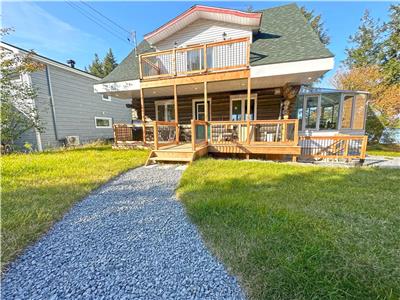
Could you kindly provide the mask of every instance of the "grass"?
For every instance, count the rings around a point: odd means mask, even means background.
[[[400,157],[400,146],[398,145],[390,145],[377,144],[373,145],[368,145],[367,150],[367,155],[385,156],[388,157]]]
[[[112,150],[110,145],[88,147],[72,150],[56,151],[33,154],[15,154],[1,157],[2,171],[2,186],[1,219],[2,231],[1,238],[2,250],[1,257],[2,267],[13,259],[26,247],[48,230],[55,221],[60,219],[66,211],[68,211],[75,202],[81,199],[91,191],[120,173],[143,164],[149,152],[141,150]]]
[[[197,161],[184,172],[177,194],[185,205],[189,216],[199,228],[207,244],[216,256],[220,258],[232,273],[236,275],[251,299],[400,299],[400,170],[361,168],[333,168],[272,163],[206,159]]]

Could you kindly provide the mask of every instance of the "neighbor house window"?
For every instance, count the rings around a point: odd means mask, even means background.
[[[95,117],[95,124],[96,128],[111,128],[112,126],[112,118],[100,117]]]
[[[155,101],[156,116],[156,120],[159,121],[166,121],[171,122],[169,121],[174,121],[174,107],[173,100],[164,100],[162,101]]]
[[[108,95],[104,95],[103,93],[102,98],[102,100],[105,101],[111,101],[111,97]]]

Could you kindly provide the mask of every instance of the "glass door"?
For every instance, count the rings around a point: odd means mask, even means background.
[[[203,100],[199,100],[194,102],[195,106],[195,116],[194,114],[195,120],[205,120],[205,107],[204,102]],[[205,137],[205,126],[196,126],[196,137],[200,139],[204,139]],[[207,102],[208,106],[208,120],[210,120],[211,113],[210,108],[210,101]],[[210,134],[210,130],[208,127],[208,137]]]
[[[306,96],[305,102],[305,106],[304,121],[305,129],[319,129],[317,128],[318,120],[318,108],[319,96]]]

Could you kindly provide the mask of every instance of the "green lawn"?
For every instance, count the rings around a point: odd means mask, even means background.
[[[112,150],[110,146],[95,146],[71,150],[47,152],[38,154],[15,154],[1,157],[2,170],[1,175],[2,190],[1,215],[1,223],[2,227],[1,242],[2,249],[1,258],[2,265],[15,258],[18,253],[49,229],[53,222],[61,218],[64,213],[77,201],[81,199],[91,191],[118,174],[129,169],[144,164],[149,152],[142,150]]]
[[[287,164],[206,159],[197,161],[185,171],[178,190],[178,195],[185,205],[189,216],[199,228],[205,241],[212,250],[239,279],[251,299],[400,299],[400,170],[357,168],[333,168]]]
[[[391,157],[400,157],[400,146],[396,145],[386,145],[379,144],[375,145],[368,145],[367,150],[367,155],[373,155]]]

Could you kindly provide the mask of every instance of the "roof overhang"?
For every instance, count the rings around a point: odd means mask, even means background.
[[[82,70],[75,68],[73,68],[68,65],[59,62],[49,58],[42,56],[38,54],[33,51],[28,51],[24,49],[2,42],[0,42],[0,48],[3,48],[13,52],[14,53],[19,54],[19,53],[24,55],[31,54],[33,59],[39,62],[47,65],[51,65],[83,76],[99,81],[101,78],[93,75]]]
[[[199,5],[195,5],[186,11],[155,30],[145,35],[144,39],[151,44],[154,44],[168,37],[198,19],[206,19],[229,23],[230,23],[258,28],[261,20],[262,13],[249,12],[245,12],[237,10]]]

